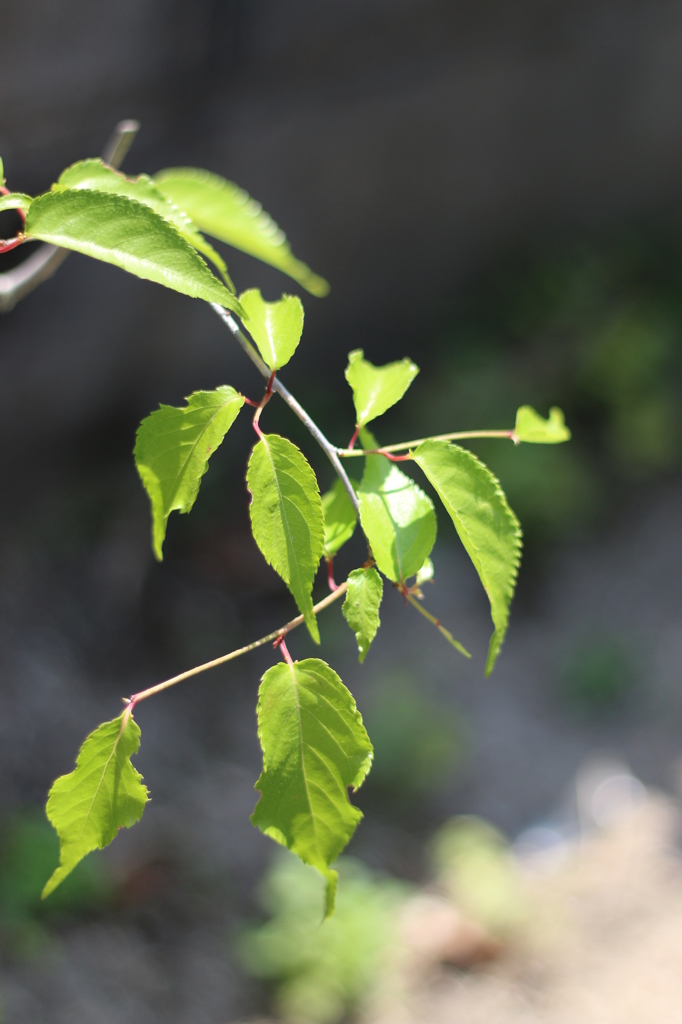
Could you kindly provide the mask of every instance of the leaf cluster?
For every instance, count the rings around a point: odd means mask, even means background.
[[[487,433],[518,443],[557,444],[570,438],[560,410],[553,407],[546,421],[528,405],[520,407],[513,430],[438,436],[381,448],[367,427],[401,400],[420,370],[408,357],[376,367],[358,349],[349,353],[346,377],[353,397],[355,430],[346,450],[332,446],[290,395],[289,402],[330,456],[339,477],[324,495],[306,455],[286,437],[262,431],[259,421],[275,391],[287,396],[275,375],[294,355],[302,339],[305,311],[298,295],[267,302],[256,287],[237,294],[224,259],[205,235],[227,243],[283,271],[315,296],[327,293],[327,283],[295,257],[277,224],[239,186],[200,169],[178,168],[130,178],[97,160],[85,160],[66,169],[49,192],[34,199],[13,193],[0,199],[0,208],[20,208],[26,219],[24,238],[39,240],[89,255],[138,276],[213,304],[269,379],[261,401],[249,400],[230,384],[190,394],[182,408],[162,405],[141,423],[133,456],[151,505],[153,553],[161,560],[171,512],[190,513],[211,459],[245,405],[255,406],[253,425],[257,439],[249,455],[246,473],[253,537],[262,554],[286,584],[314,642],[321,643],[316,610],[345,594],[343,610],[363,663],[379,628],[385,579],[462,653],[468,653],[423,605],[422,585],[434,576],[432,555],[438,529],[433,493],[445,508],[488,596],[493,627],[485,671],[492,671],[506,632],[521,551],[521,529],[497,479],[481,461],[454,441]],[[274,634],[285,658],[264,673],[256,709],[264,769],[255,786],[261,795],[251,819],[258,828],[317,869],[327,881],[326,915],[333,911],[337,874],[331,866],[351,837],[362,815],[347,795],[362,784],[372,763],[372,746],[354,699],[334,670],[318,657],[294,662],[282,640],[298,619]],[[74,771],[53,783],[46,811],[60,838],[60,862],[43,890],[48,895],[89,852],[109,844],[120,827],[129,827],[140,819],[149,795],[130,759],[139,749],[140,731],[132,712],[139,701],[214,663],[209,663],[132,697],[122,716],[97,728],[83,743]],[[337,588],[332,576],[333,560],[359,525],[367,544],[367,559]],[[316,607],[312,599],[320,561],[326,560],[332,595]],[[349,479],[338,459],[363,458],[361,478]],[[397,464],[413,462],[430,494]],[[227,660],[272,637],[217,660]]]

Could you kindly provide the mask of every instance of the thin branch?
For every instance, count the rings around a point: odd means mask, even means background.
[[[235,659],[260,647],[272,641],[276,641],[285,636],[292,630],[304,622],[304,615],[299,615],[284,626],[245,646],[204,664],[198,666],[138,693],[125,700],[133,705],[180,682]],[[314,606],[313,611],[317,614],[340,598],[347,590],[347,581],[340,585],[336,590]]]
[[[360,449],[336,449],[337,454],[343,458],[363,456],[370,454],[385,454],[413,448],[428,440],[459,440],[477,438],[500,438],[514,440],[514,430],[475,430],[444,434],[381,447],[377,449],[368,451]]]
[[[320,429],[294,397],[275,375],[272,381],[272,390],[276,391],[303,423],[327,455],[348,494],[355,511],[359,514],[358,500],[352,485],[338,457],[338,449],[330,443]],[[228,327],[245,352],[264,377],[269,380],[271,376],[271,372],[256,351],[231,314],[217,303],[211,303],[212,308]]]
[[[69,254],[69,250],[45,244],[15,268],[0,275],[0,312],[9,312],[22,299],[53,275]],[[119,122],[103,150],[102,159],[116,169],[120,166],[140,127],[137,121],[128,120]]]

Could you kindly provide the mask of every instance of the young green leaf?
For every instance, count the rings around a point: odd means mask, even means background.
[[[294,257],[285,235],[262,207],[237,185],[207,171],[194,168],[173,168],[159,172],[154,179],[157,186],[166,196],[188,214],[195,225],[210,235],[237,248],[286,273],[314,295],[323,296],[329,292],[328,282],[313,273],[309,267]]]
[[[266,302],[262,297],[259,289],[250,289],[240,295],[239,300],[248,317],[248,330],[255,342],[263,359],[271,371],[276,371],[285,365],[292,357],[299,343],[302,334],[304,315],[302,303],[297,296],[285,295],[277,302]]]
[[[423,583],[432,581],[434,577],[434,566],[431,558],[426,558],[424,563],[416,575],[415,585],[420,588]]]
[[[0,159],[0,186],[5,187],[4,165],[1,157]]]
[[[318,485],[314,472],[300,450],[288,440],[278,435],[264,435],[252,450],[247,472],[247,486],[252,496],[250,511],[253,535],[263,555],[288,586],[315,642],[320,643],[318,625],[313,611],[312,594],[313,582],[323,550],[324,538],[324,519]]]
[[[380,625],[379,608],[383,594],[383,583],[380,575],[372,566],[352,571],[349,576],[347,593],[342,608],[342,612],[350,628],[354,631],[358,647],[360,663],[364,662],[369,647]]]
[[[363,350],[358,349],[349,353],[349,361],[345,373],[346,378],[352,389],[358,427],[362,428],[371,421],[384,413],[401,399],[420,370],[412,361],[406,358],[380,367],[375,366],[364,358]]]
[[[358,789],[371,767],[372,746],[353,698],[336,673],[320,659],[307,659],[291,664],[281,663],[270,668],[262,678],[257,709],[259,737],[263,752],[263,772],[254,787],[262,793],[250,820],[267,835],[296,853],[304,862],[316,868],[327,880],[326,917],[333,913],[337,875],[330,867],[351,838],[363,814],[348,801],[347,787]]]
[[[196,392],[187,398],[187,405],[183,408],[162,405],[142,422],[137,433],[134,457],[139,474],[151,501],[153,526],[153,548],[157,559],[161,560],[168,518],[172,510],[188,513],[196,500],[202,476],[207,472],[209,458],[220,445],[244,403],[244,398],[228,385],[209,392]]]
[[[485,672],[490,675],[507,628],[510,603],[513,595],[521,551],[521,530],[497,479],[471,452],[445,441],[426,440],[414,451],[414,458],[438,493],[452,519],[458,534],[476,569],[490,601],[491,615],[495,628],[489,647]]]
[[[358,491],[361,524],[379,569],[394,582],[400,583],[417,573],[432,550],[436,538],[437,522],[433,503],[414,481],[383,456],[371,455],[366,457],[365,470]]]
[[[11,192],[6,195],[0,195],[0,211],[20,209],[26,214],[28,211],[33,200],[30,196],[21,193]]]
[[[87,737],[80,750],[74,771],[57,779],[51,788],[47,804],[47,816],[59,835],[60,843],[60,862],[42,891],[43,898],[49,895],[89,852],[106,846],[113,840],[120,828],[133,826],[141,817],[150,794],[129,759],[139,750],[140,730],[128,709],[116,719],[102,724]]]
[[[133,178],[127,176],[106,164],[100,159],[88,159],[72,165],[63,172],[52,190],[74,189],[79,190],[86,189],[126,196],[152,208],[167,221],[173,224],[190,245],[200,252],[215,265],[232,291],[234,291],[224,260],[194,226],[188,216],[159,190],[149,176],[143,174]]]
[[[322,504],[325,522],[324,527],[324,543],[323,554],[326,559],[333,558],[341,548],[353,535],[357,521],[357,515],[344,486],[341,480],[337,478],[331,489],[322,496]]]
[[[202,258],[174,227],[149,206],[127,197],[94,190],[77,190],[65,189],[40,196],[31,203],[27,216],[26,236],[76,251],[119,267],[141,278],[153,281],[187,295],[217,303],[243,316],[244,312],[237,299],[211,272]]]
[[[571,432],[566,426],[562,410],[557,407],[551,407],[549,417],[546,421],[530,406],[526,405],[519,408],[516,415],[516,421],[513,436],[515,443],[519,442],[549,444],[561,443],[571,439]]]

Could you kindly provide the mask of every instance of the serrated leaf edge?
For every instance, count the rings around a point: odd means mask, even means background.
[[[521,559],[523,534],[520,522],[509,505],[508,500],[496,475],[471,451],[448,441],[448,446],[464,453],[471,458],[478,471],[491,478],[495,485],[495,493],[500,498],[507,518],[513,528],[514,548],[514,555],[511,567],[510,577],[505,595],[509,606],[513,598]],[[495,628],[490,641],[485,670],[486,677],[490,674],[506,634],[506,624],[502,635],[499,635],[497,624],[494,623]],[[490,602],[492,612],[492,604],[487,586],[480,570],[480,552],[478,548],[470,538],[468,532],[461,523],[463,532],[466,533],[472,548],[476,553],[478,563],[475,567]],[[420,445],[413,454],[418,454]],[[448,515],[451,510],[447,507]],[[426,441],[421,444],[430,443]]]
[[[162,550],[165,539],[167,524],[172,511],[178,511],[182,514],[189,513],[197,500],[200,482],[209,469],[209,458],[222,443],[222,439],[208,455],[203,469],[198,478],[197,493],[188,508],[183,509],[176,505],[172,505],[165,514],[163,510],[163,497],[161,493],[161,481],[153,469],[145,463],[138,463],[136,455],[139,435],[145,422],[156,412],[166,409],[185,412],[189,407],[190,400],[197,392],[185,398],[186,405],[185,409],[160,403],[158,409],[148,415],[139,426],[136,432],[136,442],[133,453],[138,473],[152,504],[153,535],[154,541],[153,547],[155,556],[160,562],[163,558]],[[201,435],[195,441],[176,478],[172,501],[174,501],[180,486],[178,482],[184,474],[187,464],[206,432],[228,403],[226,402],[217,408],[205,425]],[[158,488],[164,525],[163,535],[156,544],[156,523],[154,513],[154,497],[148,488],[146,477]],[[232,388],[236,400],[240,400],[240,410],[244,404],[244,398]],[[239,412],[235,413],[235,419]]]

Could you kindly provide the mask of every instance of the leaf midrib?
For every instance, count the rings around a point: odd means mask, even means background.
[[[76,842],[80,842],[82,838],[91,813],[103,782],[110,762],[116,751],[124,731],[128,723],[126,721],[122,721],[121,727],[113,745],[112,750],[104,765],[103,769],[89,808],[85,816],[82,829]],[[112,815],[113,813],[113,802],[112,804]]]
[[[312,823],[318,857],[324,862],[326,861],[321,850],[317,829],[316,817],[313,808],[309,790],[307,775],[305,768],[303,729],[301,709],[298,687],[294,665],[288,666],[292,681],[299,727],[299,739],[301,763],[301,770],[303,778],[306,796]]]
[[[268,304],[266,304],[265,309],[264,324],[266,337],[270,351],[271,358],[270,369],[274,372],[277,368],[277,354],[272,339],[271,327],[272,319],[272,313]]]
[[[377,395],[381,390],[380,381],[380,377],[376,379],[376,384],[370,387],[370,395],[365,404],[365,407],[358,426],[365,426],[368,421],[367,417],[369,416],[375,403]]]
[[[363,578],[360,613],[361,629],[358,639],[358,643],[362,642],[363,646],[360,653],[366,653],[366,646],[365,642],[368,631],[367,626],[367,594],[369,583],[369,576],[367,572]]]
[[[196,447],[216,418],[234,399],[231,398],[229,401],[225,401],[223,404],[216,408],[215,412],[207,422],[204,428],[194,442],[189,453],[175,479],[172,492],[171,501],[175,501],[180,485],[179,481],[181,476],[186,472],[187,466],[194,453]],[[173,508],[171,506],[165,514],[167,520]]]
[[[490,601],[491,605],[491,611],[495,610],[499,603],[499,598],[493,596],[491,584],[487,573],[484,569],[480,549],[474,541],[461,516],[457,511],[451,501],[442,494],[441,488],[434,483],[437,492],[448,509],[455,524],[459,523],[461,530],[466,536],[471,549],[469,553]],[[512,535],[515,555],[518,555],[518,537],[514,531]],[[503,604],[502,612],[508,617],[508,609]],[[502,602],[508,600],[508,594],[502,594]],[[517,563],[512,564],[512,570]],[[498,628],[495,622],[495,632]]]
[[[270,461],[279,499],[280,508],[283,521],[286,525],[286,537],[287,547],[293,556],[293,562],[296,578],[298,582],[298,588],[305,596],[305,590],[298,569],[298,560],[295,556],[295,552],[293,538],[285,508],[285,499],[280,486],[279,478],[270,447],[264,434],[262,440],[266,452]],[[289,573],[290,579],[286,582],[291,585],[291,566],[289,566]],[[304,611],[304,618],[308,617]]]

